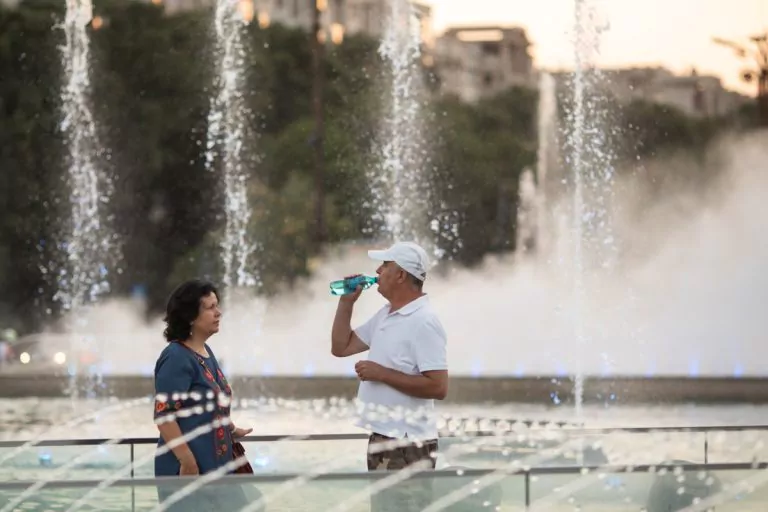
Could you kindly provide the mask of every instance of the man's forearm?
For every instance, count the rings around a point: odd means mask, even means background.
[[[349,344],[351,333],[351,320],[353,309],[353,304],[342,301],[339,301],[332,328],[332,354],[337,355],[342,354]]]
[[[409,375],[393,369],[386,369],[383,378],[381,382],[407,395],[417,398],[432,399],[436,399],[440,400],[444,399],[447,392],[447,386],[443,380],[436,379],[421,375]]]

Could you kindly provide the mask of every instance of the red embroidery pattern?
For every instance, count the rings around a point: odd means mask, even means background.
[[[177,400],[178,401],[173,402],[167,399],[156,399],[154,409],[154,419],[157,419],[163,416],[176,413],[182,409],[182,402]]]
[[[231,442],[230,436],[228,430],[223,427],[219,427],[216,431],[214,438],[216,446],[216,454],[219,459],[227,457],[229,449]],[[220,421],[222,419],[219,415],[215,418]]]
[[[217,374],[226,394],[231,396],[232,394],[231,388],[228,383],[228,382],[223,373],[220,369],[217,369]]]
[[[230,414],[230,409],[229,405],[223,405],[231,402],[231,389],[223,374],[218,367],[215,376],[208,367],[203,357],[190,349],[193,354],[203,369],[203,373],[211,386],[215,396],[214,425],[214,436],[215,452],[218,459],[228,459],[232,457],[229,454],[232,441],[230,428],[226,428]]]

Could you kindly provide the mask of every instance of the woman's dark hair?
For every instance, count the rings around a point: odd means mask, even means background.
[[[195,279],[186,282],[177,287],[170,296],[167,305],[164,321],[167,326],[163,333],[167,342],[187,340],[191,334],[191,323],[198,317],[201,299],[212,293],[219,297],[219,293],[213,284],[203,280]]]

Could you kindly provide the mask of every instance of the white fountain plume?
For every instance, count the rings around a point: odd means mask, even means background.
[[[519,184],[516,238],[517,237],[516,250],[517,256],[524,256],[531,252],[535,252],[537,248],[540,228],[540,213],[538,207],[538,189],[541,187],[536,183],[533,172],[526,167],[520,175]]]
[[[64,242],[60,244],[66,260],[58,274],[56,298],[68,318],[72,349],[84,348],[92,352],[101,353],[94,339],[86,335],[87,328],[84,324],[82,311],[96,301],[99,296],[109,291],[109,269],[114,260],[115,238],[108,225],[109,217],[106,210],[112,191],[112,183],[99,162],[108,155],[100,143],[91,104],[90,40],[88,26],[93,16],[91,0],[68,0],[64,24],[65,41],[61,48],[64,78],[61,93],[62,117],[61,128],[67,144],[67,173],[71,211]],[[70,373],[74,379],[81,370],[76,359],[70,362]],[[77,394],[77,389],[72,385],[71,393]]]
[[[548,212],[553,193],[558,190],[561,183],[554,183],[558,177],[550,174],[556,170],[556,160],[558,141],[557,137],[558,121],[556,89],[555,81],[551,74],[542,71],[539,78],[539,92],[537,118],[537,137],[538,143],[536,173],[536,185],[537,197],[536,206],[538,214],[538,228],[536,236],[536,245],[540,253],[547,255],[554,235],[554,221],[553,212]]]
[[[378,164],[374,167],[369,177],[377,213],[375,219],[383,225],[384,236],[398,240],[416,240],[432,249],[430,241],[424,240],[425,228],[429,223],[426,217],[427,197],[428,192],[424,172],[429,162],[427,144],[424,134],[424,113],[422,103],[424,84],[420,67],[421,51],[421,37],[419,23],[410,0],[391,0],[386,18],[384,35],[379,46],[379,53],[385,64],[386,87],[384,93],[384,108],[376,146]]]
[[[599,77],[594,69],[594,60],[598,52],[601,29],[595,21],[596,11],[591,0],[575,0],[574,33],[574,48],[575,68],[572,79],[572,96],[567,114],[568,121],[566,131],[566,162],[569,169],[572,198],[570,249],[572,284],[572,303],[570,307],[572,318],[574,341],[580,349],[577,354],[587,351],[590,336],[585,325],[585,305],[588,299],[588,289],[592,283],[588,275],[594,267],[602,273],[609,265],[608,255],[616,250],[610,219],[613,178],[612,157],[607,142],[603,125],[604,117],[601,106],[594,100]],[[577,359],[574,363],[575,369],[575,408],[578,421],[582,414],[584,374],[581,361]],[[585,260],[585,253],[597,258],[595,262]]]
[[[253,304],[253,289],[261,284],[260,276],[252,258],[259,245],[247,234],[252,212],[248,197],[249,173],[258,162],[253,145],[257,135],[249,127],[252,114],[247,101],[247,66],[245,40],[247,22],[239,0],[217,0],[214,20],[216,93],[212,96],[209,110],[206,155],[206,167],[220,176],[225,219],[224,232],[220,242],[222,270],[223,301],[235,327],[223,333],[224,339],[219,352],[223,367],[229,372],[233,363],[241,363],[243,368],[255,364],[256,352],[250,349],[243,358],[242,336],[259,336],[265,304],[259,299]]]
[[[254,275],[249,258],[257,247],[247,234],[251,213],[247,191],[250,144],[248,126],[249,109],[246,100],[246,55],[243,41],[246,23],[241,14],[238,0],[217,0],[214,27],[215,33],[217,93],[212,97],[208,120],[206,163],[207,168],[221,173],[224,196],[225,230],[221,243],[223,270],[222,284],[229,290],[233,287],[249,287],[259,284],[258,275]]]

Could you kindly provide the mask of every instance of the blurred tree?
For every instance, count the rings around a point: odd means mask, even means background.
[[[712,120],[707,118],[695,119],[687,116],[680,110],[664,105],[640,101],[636,101],[631,103],[623,109],[619,125],[627,127],[623,139],[622,155],[626,158],[654,156],[672,150],[676,151],[682,149],[700,151],[709,143],[717,131],[717,125],[721,120]]]
[[[750,44],[742,44],[716,37],[712,38],[714,42],[734,50],[739,58],[751,61],[748,68],[742,70],[741,77],[746,83],[756,83],[756,110],[758,114],[757,118],[760,125],[768,128],[768,32],[749,37]]]
[[[210,58],[206,41],[210,23],[207,12],[189,12],[168,18],[159,6],[113,0],[98,3],[96,13],[105,20],[103,28],[92,32],[93,62],[92,66],[94,107],[102,142],[111,152],[111,160],[102,164],[111,166],[116,192],[111,203],[123,245],[123,272],[117,285],[117,293],[126,292],[136,284],[142,284],[150,290],[149,298],[153,307],[162,305],[170,285],[166,280],[176,259],[198,245],[215,226],[219,212],[216,176],[205,169],[204,150],[209,97],[208,89],[212,79]]]
[[[432,182],[439,187],[438,197],[444,208],[433,213],[433,217],[446,220],[447,225],[441,229],[442,248],[461,262],[468,264],[478,263],[488,251],[514,250],[515,244],[515,228],[519,179],[523,168],[535,164],[536,144],[535,138],[536,92],[528,89],[514,88],[496,97],[484,100],[473,106],[449,98],[436,104],[436,125],[440,134],[435,153],[435,177]],[[508,205],[500,209],[500,203]],[[498,213],[505,212],[503,219]]]
[[[62,150],[57,117],[59,75],[58,46],[61,42],[61,32],[50,30],[57,14],[61,13],[61,4],[52,0],[23,1],[16,10],[0,9],[0,140],[0,171],[3,175],[0,190],[0,284],[5,293],[3,299],[8,316],[2,323],[26,330],[43,320],[49,307],[54,307],[45,297],[51,297],[50,281],[44,276],[45,264],[56,252],[51,243],[55,234],[55,222],[62,208],[54,191],[61,188]]]

